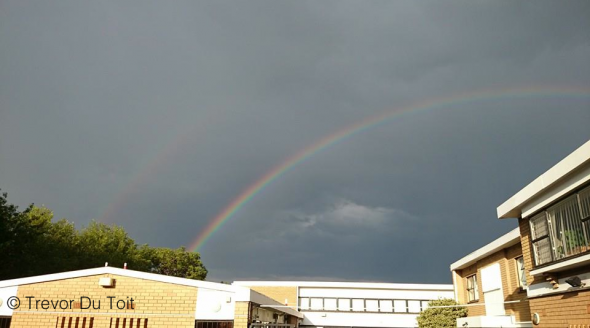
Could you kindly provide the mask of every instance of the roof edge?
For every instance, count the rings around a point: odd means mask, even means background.
[[[491,242],[453,263],[449,266],[451,271],[462,269],[484,258],[505,248],[518,244],[520,241],[520,231],[518,227]]]
[[[547,189],[553,186],[563,178],[590,161],[590,139],[548,170],[539,176],[503,203],[497,207],[497,217],[501,219],[506,218],[518,218],[521,214],[521,207]]]
[[[141,279],[161,282],[187,286],[204,288],[223,291],[228,291],[235,292],[236,286],[198,280],[163,275],[113,267],[101,267],[95,268],[49,274],[29,277],[0,281],[0,288],[5,287],[33,284],[68,279],[105,274],[111,274]]]

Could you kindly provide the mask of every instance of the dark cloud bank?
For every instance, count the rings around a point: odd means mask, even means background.
[[[539,86],[590,87],[590,4],[586,1],[551,2],[475,1],[191,1],[159,2],[3,1],[0,6],[0,185],[17,204],[47,204],[58,217],[67,217],[82,226],[94,218],[123,225],[139,243],[172,247],[188,244],[238,192],[296,151],[341,128],[377,113],[433,98],[484,89]],[[253,279],[320,279],[450,283],[449,264],[516,226],[515,220],[497,221],[494,208],[590,137],[590,101],[588,97],[551,97],[496,98],[410,113],[356,135],[317,154],[273,182],[221,228],[201,250],[212,280]],[[125,199],[105,217],[105,212],[125,190]]]

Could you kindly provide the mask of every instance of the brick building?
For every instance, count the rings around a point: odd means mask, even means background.
[[[547,327],[556,328],[560,327],[583,328],[590,327],[590,140],[515,194],[497,208],[498,219],[517,218],[525,268],[527,272],[527,295],[533,320],[540,328]]]
[[[457,319],[457,327],[532,327],[531,315],[526,292],[527,282],[519,230],[518,228],[502,236],[453,263],[450,267],[452,274],[456,301],[468,307],[468,317]]]
[[[193,328],[248,328],[255,317],[264,317],[265,321],[283,327],[295,327],[302,316],[298,311],[285,307],[281,303],[248,288],[223,284],[166,276],[110,267],[98,268],[3,281],[0,282],[0,327],[21,328],[32,327],[103,328]],[[16,297],[21,302],[17,308]]]

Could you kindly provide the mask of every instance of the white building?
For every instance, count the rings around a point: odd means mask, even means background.
[[[293,282],[271,281],[235,281],[234,285],[248,287],[302,313],[303,319],[299,326],[312,327],[417,327],[416,319],[420,311],[426,308],[428,301],[443,298],[454,298],[453,286],[449,284],[404,284],[382,283],[340,282]]]

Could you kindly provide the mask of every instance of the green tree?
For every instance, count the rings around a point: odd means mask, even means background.
[[[83,229],[79,233],[78,250],[81,267],[88,268],[103,266],[107,261],[111,266],[122,267],[126,262],[130,265],[136,263],[139,259],[138,248],[135,242],[122,227],[114,225],[109,225],[92,221],[89,226]]]
[[[152,248],[145,245],[140,248],[141,256],[150,262],[150,266],[149,271],[154,273],[200,280],[204,280],[206,277],[208,272],[207,270],[201,261],[199,253],[193,252],[187,252],[185,248],[181,247],[177,249],[161,248]]]
[[[420,328],[452,328],[456,327],[456,322],[457,318],[467,317],[468,310],[462,306],[457,306],[458,304],[452,299],[439,299],[428,302],[429,307],[420,313],[417,319]]]
[[[198,253],[188,252],[184,249],[153,248],[147,245],[139,247],[121,226],[101,224],[93,221],[86,227],[77,231],[74,224],[64,219],[53,222],[53,212],[47,208],[31,205],[21,213],[15,205],[8,203],[6,192],[0,194],[0,280],[36,275],[83,269],[103,266],[106,261],[112,266],[122,267],[125,262],[131,269],[194,279],[205,279],[207,272]]]

